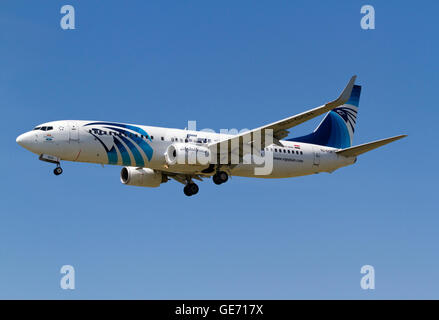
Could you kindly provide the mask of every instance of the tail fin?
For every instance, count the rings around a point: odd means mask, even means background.
[[[302,142],[338,148],[348,148],[352,145],[357,115],[359,104],[359,100],[361,92],[361,86],[354,85],[349,100],[343,105],[330,111],[316,129],[310,134],[296,138],[288,139],[288,141]]]

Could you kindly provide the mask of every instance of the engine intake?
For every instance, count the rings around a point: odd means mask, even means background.
[[[167,181],[167,177],[162,174],[162,173],[149,168],[124,167],[123,167],[121,171],[120,178],[122,183],[128,185],[146,187],[158,187],[162,183]]]

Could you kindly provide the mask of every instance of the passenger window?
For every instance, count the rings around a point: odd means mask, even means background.
[[[161,140],[164,141],[164,137],[161,137]]]
[[[277,151],[276,147],[275,149],[274,149],[276,153]]]
[[[300,154],[303,155],[303,153],[304,152],[300,151]]]

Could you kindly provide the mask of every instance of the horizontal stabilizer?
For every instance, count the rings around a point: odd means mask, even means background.
[[[407,136],[408,135],[400,135],[398,136],[397,136],[368,143],[344,149],[341,150],[336,152],[339,156],[340,155],[347,157],[354,157],[375,149],[397,140],[401,139]]]

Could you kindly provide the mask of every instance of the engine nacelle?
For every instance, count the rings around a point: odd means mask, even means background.
[[[123,184],[135,186],[150,187],[157,187],[163,182],[167,182],[167,177],[160,172],[155,171],[149,168],[124,167],[123,167],[121,171],[120,179]]]
[[[178,165],[187,165],[204,166],[210,164],[210,157],[211,153],[209,149],[206,147],[188,143],[176,143],[170,145],[167,149],[165,153],[165,158],[166,162],[169,166]]]

